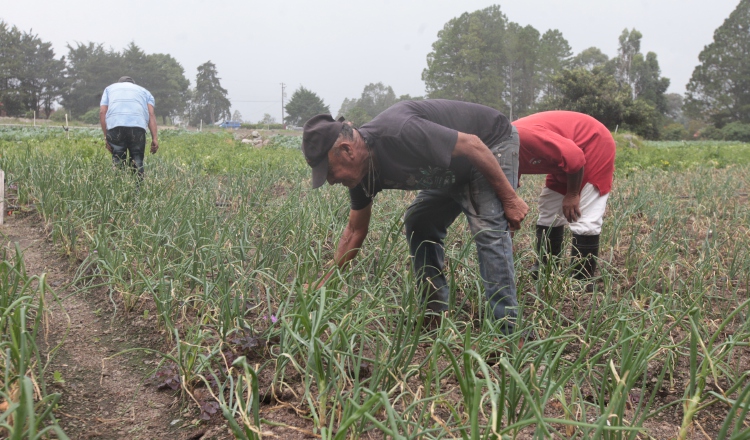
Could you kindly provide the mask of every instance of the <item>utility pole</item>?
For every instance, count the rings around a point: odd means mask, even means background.
[[[281,124],[284,125],[284,107],[285,89],[285,85],[282,81],[281,86]]]

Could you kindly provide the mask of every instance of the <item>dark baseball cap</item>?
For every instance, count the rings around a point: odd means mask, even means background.
[[[135,81],[129,76],[122,76],[119,80],[118,82],[122,83],[123,82],[129,82],[135,84]]]
[[[328,171],[328,153],[337,139],[343,126],[344,117],[334,120],[330,114],[319,114],[309,119],[304,125],[303,130],[302,150],[308,164],[312,169],[312,188],[317,188],[321,186],[326,182]]]

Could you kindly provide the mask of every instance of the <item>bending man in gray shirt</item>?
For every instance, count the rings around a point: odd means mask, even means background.
[[[335,263],[341,268],[355,257],[368,232],[373,199],[383,189],[421,190],[406,212],[405,223],[414,269],[428,308],[435,312],[447,311],[450,293],[445,277],[443,241],[448,228],[461,213],[465,214],[476,243],[482,279],[491,314],[501,322],[500,329],[504,334],[514,330],[517,304],[510,230],[519,228],[529,208],[515,193],[518,181],[519,149],[518,135],[505,116],[496,110],[477,104],[445,100],[422,100],[397,103],[358,129],[328,115],[316,115],[304,125],[302,150],[312,170],[312,184],[315,189],[327,182],[332,185],[339,183],[349,188],[351,207],[348,222],[334,255]]]

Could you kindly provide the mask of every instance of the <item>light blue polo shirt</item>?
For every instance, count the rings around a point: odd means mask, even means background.
[[[106,124],[108,129],[120,126],[129,127],[140,127],[144,129],[148,128],[149,115],[148,110],[148,103],[155,107],[155,102],[154,98],[148,90],[135,84],[127,82],[113,84],[109,86],[104,90],[100,105],[107,105],[108,109],[106,115]]]

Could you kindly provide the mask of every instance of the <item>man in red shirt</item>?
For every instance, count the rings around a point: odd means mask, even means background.
[[[513,124],[518,131],[520,140],[519,174],[547,174],[546,183],[539,198],[539,217],[536,228],[537,248],[542,264],[546,263],[548,253],[559,258],[562,254],[562,245],[565,224],[569,225],[573,236],[571,254],[577,279],[588,279],[595,274],[602,220],[613,178],[616,145],[611,134],[605,126],[592,117],[584,114],[566,111],[547,111],[516,120]],[[536,276],[540,267],[538,261],[531,272]]]

